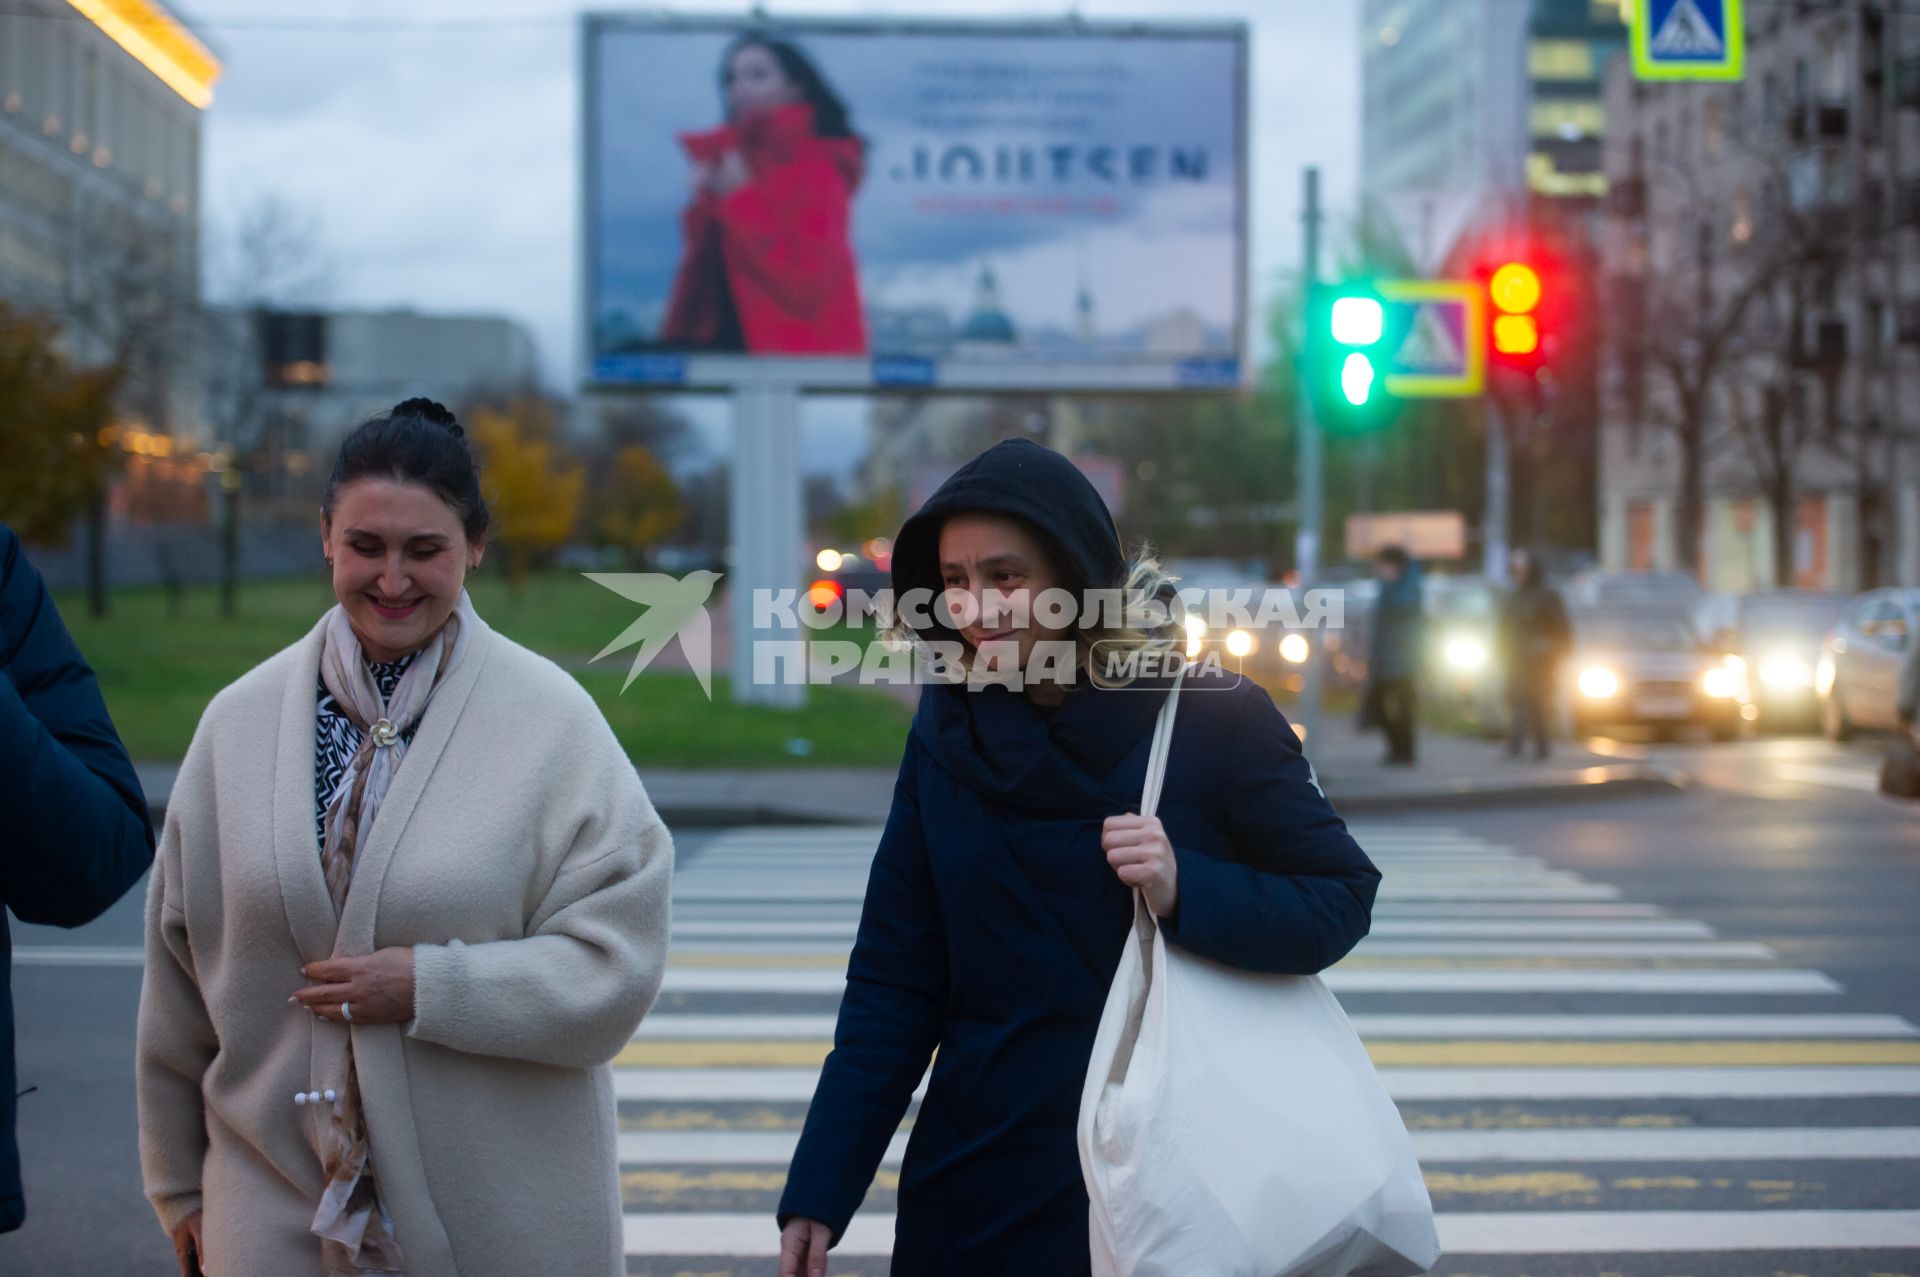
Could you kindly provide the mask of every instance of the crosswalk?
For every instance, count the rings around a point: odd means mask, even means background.
[[[1854,1007],[1827,973],[1785,965],[1768,945],[1717,933],[1518,850],[1458,830],[1391,823],[1354,832],[1386,874],[1370,937],[1326,978],[1348,1010],[1415,1137],[1439,1218],[1447,1273],[1908,1273],[1920,1271],[1920,1028],[1902,1017]],[[615,1063],[629,1273],[666,1276],[770,1273],[777,1246],[772,1214],[831,1032],[877,827],[755,827],[719,832],[676,875],[673,955],[659,1004]],[[886,1274],[894,1197],[911,1111],[829,1272]]]

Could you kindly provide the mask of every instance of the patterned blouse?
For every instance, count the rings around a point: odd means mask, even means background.
[[[347,768],[363,739],[363,734],[339,706],[321,678],[319,682],[316,722],[317,733],[315,754],[316,838],[323,845],[325,814],[339,792]],[[402,676],[418,652],[392,662],[366,662],[383,698],[391,699]],[[417,722],[403,733],[402,739],[410,742],[417,728]]]

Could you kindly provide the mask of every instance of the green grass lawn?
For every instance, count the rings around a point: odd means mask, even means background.
[[[627,665],[618,653],[585,673],[579,668],[638,615],[632,603],[574,574],[535,575],[517,596],[496,576],[477,577],[469,584],[475,607],[494,628],[576,671],[637,763],[686,766],[869,765],[891,767],[897,763],[908,717],[907,707],[883,691],[857,687],[810,687],[808,709],[794,713],[731,704],[726,677],[715,676],[711,703],[690,674],[647,673],[621,694]],[[182,756],[207,701],[240,674],[305,634],[334,600],[329,584],[316,578],[246,583],[237,618],[221,619],[214,587],[184,590],[176,614],[158,587],[115,590],[110,617],[100,621],[87,617],[82,597],[64,594],[57,600],[68,627],[95,670],[116,725],[134,758],[161,760]],[[788,746],[795,739],[810,743],[809,753],[796,754]]]

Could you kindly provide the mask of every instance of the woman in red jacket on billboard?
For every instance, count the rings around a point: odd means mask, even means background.
[[[851,132],[845,105],[809,59],[788,41],[751,33],[730,44],[720,76],[728,123],[711,131],[683,134],[680,141],[693,163],[691,200],[682,217],[683,249],[660,339],[668,347],[770,354],[857,354],[867,350],[867,337],[850,234],[850,205],[864,170],[864,142]]]

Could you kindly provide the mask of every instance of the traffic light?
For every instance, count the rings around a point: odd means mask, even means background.
[[[1497,266],[1488,278],[1491,324],[1489,346],[1495,361],[1515,368],[1532,369],[1540,365],[1544,343],[1540,312],[1544,292],[1541,275],[1534,265],[1514,259]]]
[[[1364,285],[1351,284],[1317,291],[1309,317],[1308,350],[1308,372],[1324,411],[1349,418],[1384,399],[1378,347],[1384,334],[1385,312],[1382,300]]]

